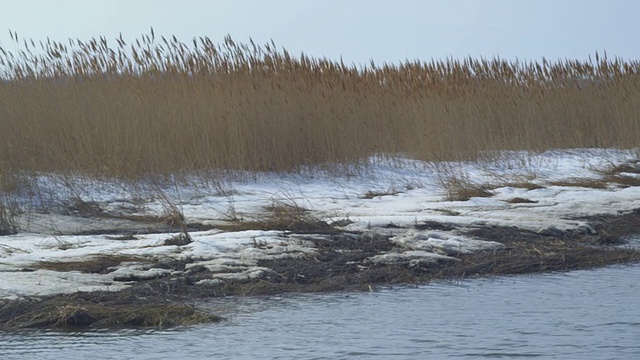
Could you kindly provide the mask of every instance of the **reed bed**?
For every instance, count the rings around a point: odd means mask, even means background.
[[[83,41],[72,38],[65,42],[24,40],[11,31],[17,50],[0,49],[0,173],[4,176],[36,172],[75,174],[135,180],[154,175],[171,176],[183,173],[244,170],[253,171],[293,171],[311,166],[357,164],[373,155],[403,155],[425,160],[450,160],[473,159],[496,150],[544,150],[554,148],[608,147],[635,148],[640,144],[640,62],[597,55],[587,61],[569,60],[530,62],[470,58],[359,65],[289,53],[273,44],[238,43],[227,37],[219,45],[202,36],[184,44],[175,37],[156,36],[153,30],[128,44],[122,37],[109,41],[103,37]]]

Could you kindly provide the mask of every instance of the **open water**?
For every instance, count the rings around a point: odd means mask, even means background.
[[[227,322],[167,331],[133,331],[66,333],[40,331],[0,333],[0,359],[115,359],[119,360],[168,359],[426,359],[528,358],[551,359],[640,359],[640,264],[566,273],[446,282],[416,287],[390,288],[368,293],[340,293],[324,295],[300,295],[237,299],[211,302],[207,305],[229,318]]]

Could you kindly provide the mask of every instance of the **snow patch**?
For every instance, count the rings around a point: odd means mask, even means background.
[[[391,238],[391,241],[403,248],[414,250],[421,250],[450,256],[454,255],[474,253],[479,251],[494,250],[504,248],[503,244],[497,242],[472,239],[467,237],[453,235],[447,232],[427,231],[417,231],[415,232],[410,232],[400,235]]]
[[[431,252],[420,250],[412,250],[399,253],[393,253],[377,255],[367,259],[367,262],[372,264],[379,265],[399,264],[408,265],[411,267],[432,265],[443,262],[458,261],[456,258]]]

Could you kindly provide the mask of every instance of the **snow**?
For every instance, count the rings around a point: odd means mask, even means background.
[[[340,175],[309,171],[298,174],[250,174],[240,180],[231,179],[214,183],[194,180],[193,185],[168,186],[162,190],[191,223],[222,224],[233,218],[258,219],[265,214],[265,207],[280,204],[303,207],[309,210],[308,214],[328,222],[347,219],[352,222],[344,230],[373,232],[389,235],[403,252],[379,255],[369,260],[373,263],[405,261],[416,264],[438,261],[454,261],[453,255],[483,250],[500,249],[501,244],[461,236],[456,230],[416,230],[414,226],[426,221],[455,225],[459,227],[487,225],[512,226],[539,232],[567,231],[594,232],[589,223],[571,219],[598,214],[614,214],[640,208],[640,187],[623,187],[612,184],[603,189],[552,185],[556,181],[578,179],[601,179],[605,169],[637,158],[638,152],[609,149],[577,149],[533,154],[502,152],[497,161],[429,163],[408,159],[372,159],[369,168]],[[200,266],[218,273],[210,282],[277,276],[271,270],[257,266],[258,260],[286,257],[312,257],[315,251],[313,243],[298,235],[276,230],[266,231],[254,230],[231,232],[216,230],[190,232],[193,242],[184,246],[164,245],[164,241],[179,234],[149,234],[145,232],[156,225],[121,219],[80,216],[56,210],[55,205],[79,197],[107,211],[118,209],[132,215],[164,214],[167,206],[159,197],[144,198],[144,191],[131,191],[125,184],[79,179],[81,191],[70,192],[54,177],[43,175],[38,182],[56,196],[38,198],[38,206],[50,207],[47,213],[34,211],[20,218],[21,233],[0,237],[0,298],[97,290],[118,290],[130,284],[126,279],[146,279],[175,274],[174,270],[151,268],[149,262],[127,263],[108,274],[89,274],[38,269],[37,263],[87,260],[95,256],[126,255],[155,260],[190,260],[188,268]],[[476,184],[505,184],[490,190],[494,196],[463,201],[446,201],[445,181],[452,176]],[[118,240],[110,231],[124,228],[139,231],[134,240]],[[539,185],[539,189],[529,190],[509,185],[524,181]],[[528,202],[507,202],[514,198],[523,198]],[[81,231],[92,235],[72,235]],[[634,172],[623,176],[638,177]],[[34,198],[21,200],[33,203]]]
[[[398,264],[396,263],[408,264],[412,267],[417,266],[423,266],[433,264],[444,261],[459,261],[456,258],[427,251],[417,250],[411,250],[400,253],[393,253],[378,255],[376,255],[368,259],[368,262],[375,264]]]
[[[407,231],[405,234],[393,237],[390,240],[400,247],[412,250],[423,250],[435,253],[446,255],[467,254],[479,251],[488,250],[497,250],[505,246],[497,242],[487,241],[483,241],[461,236],[452,236],[451,234],[441,231]]]
[[[96,274],[85,274],[73,271],[71,272],[61,272],[46,270],[39,270],[31,272],[24,272],[17,270],[14,266],[1,265],[0,270],[2,277],[0,281],[0,299],[12,299],[23,296],[42,296],[63,293],[70,293],[82,291],[111,290],[116,291],[125,288],[127,284],[110,281],[103,276]]]

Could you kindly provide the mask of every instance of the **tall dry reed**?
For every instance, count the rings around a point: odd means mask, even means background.
[[[71,39],[66,42],[24,40],[11,33],[20,51],[0,50],[0,174],[39,171],[137,179],[153,174],[166,175],[222,169],[290,171],[306,165],[355,163],[374,154],[402,154],[426,160],[471,159],[486,151],[510,149],[536,150],[582,147],[638,147],[640,143],[640,62],[596,56],[588,61],[516,62],[497,59],[469,59],[358,66],[292,54],[272,44],[238,44],[228,37],[220,45],[203,36],[185,44],[174,37],[156,37],[153,31],[128,45],[121,37],[110,43],[105,37],[83,41]]]

